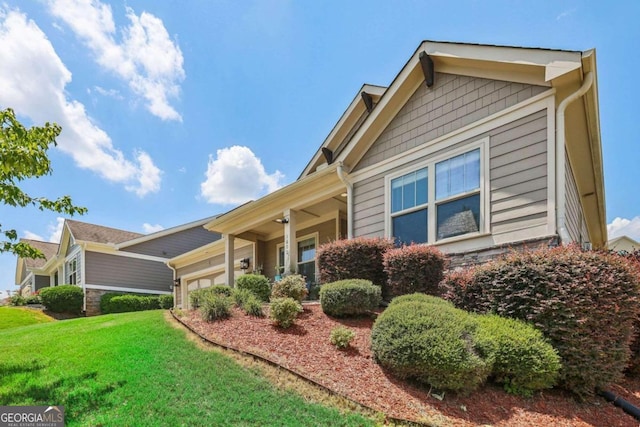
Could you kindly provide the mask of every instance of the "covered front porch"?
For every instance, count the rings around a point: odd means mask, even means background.
[[[251,242],[255,246],[254,256],[249,258],[249,265],[247,270],[261,273],[273,280],[282,274],[299,273],[306,277],[307,283],[315,283],[317,277],[315,258],[317,247],[324,243],[349,236],[349,223],[351,191],[341,164],[333,164],[320,170],[256,201],[249,202],[211,221],[204,226],[211,231],[221,233],[223,237],[225,258],[223,267],[226,284],[232,285],[234,281],[235,260],[232,254],[236,253],[236,245]]]

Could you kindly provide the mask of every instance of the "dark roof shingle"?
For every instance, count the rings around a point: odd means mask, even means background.
[[[71,220],[65,220],[73,236],[76,240],[100,243],[108,243],[117,244],[143,236],[143,234],[108,227]]]
[[[31,246],[41,251],[44,255],[45,259],[40,258],[36,259],[28,258],[25,259],[25,263],[28,268],[40,268],[44,266],[48,260],[55,256],[58,250],[59,244],[29,239],[20,239],[21,242],[27,243]]]

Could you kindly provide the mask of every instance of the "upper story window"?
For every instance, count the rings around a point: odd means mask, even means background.
[[[389,204],[391,235],[400,243],[406,244],[415,243],[434,243],[440,240],[480,231],[481,205],[481,152],[479,148],[439,161],[433,161],[414,171],[390,179],[389,184],[390,199]]]

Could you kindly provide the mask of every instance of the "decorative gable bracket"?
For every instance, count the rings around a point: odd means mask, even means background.
[[[419,59],[423,73],[424,74],[427,87],[432,87],[434,83],[435,78],[434,65],[433,61],[429,55],[424,51],[419,53]]]

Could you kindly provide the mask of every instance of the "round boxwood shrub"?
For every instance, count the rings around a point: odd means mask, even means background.
[[[305,280],[301,275],[295,274],[286,276],[274,284],[271,295],[272,300],[280,298],[291,298],[299,302],[305,299],[308,293]]]
[[[326,284],[321,286],[320,293],[320,300],[322,309],[324,313],[336,317],[360,315],[377,308],[381,301],[381,288],[372,284],[369,280],[357,279],[349,279]]]
[[[49,287],[41,289],[39,294],[41,298],[43,305],[50,311],[58,313],[64,313],[79,314],[82,310],[84,295],[82,288],[74,285],[62,285],[54,287]]]
[[[452,303],[448,301],[441,298],[430,295],[422,293],[414,293],[400,296],[393,298],[389,304],[389,307],[408,302],[421,302],[431,304],[443,304],[452,307],[454,307]]]
[[[558,381],[559,385],[581,396],[592,395],[598,388],[602,389],[621,378],[630,358],[630,347],[634,321],[638,315],[639,289],[637,272],[630,268],[626,260],[614,254],[581,251],[578,247],[565,246],[527,252],[514,252],[501,259],[481,266],[466,274],[457,274],[445,281],[448,296],[458,307],[481,313],[493,313],[530,322],[543,333],[560,355],[562,365]]]
[[[347,348],[355,337],[355,332],[352,330],[344,326],[339,326],[332,329],[330,333],[330,340],[331,344],[335,345],[339,349],[343,349]]]
[[[486,380],[491,371],[491,364],[482,358],[475,346],[473,339],[478,327],[476,320],[466,312],[444,304],[430,304],[422,302],[406,302],[388,307],[375,321],[371,334],[373,352],[377,361],[400,378],[412,378],[440,389],[453,390],[464,392],[474,390]]]
[[[271,300],[269,317],[278,325],[283,328],[288,328],[293,324],[297,315],[303,311],[302,307],[298,301],[292,298],[288,297],[286,298],[276,298]]]
[[[560,358],[555,350],[544,338],[541,332],[531,325],[515,319],[506,318],[495,315],[478,315],[477,319],[479,326],[475,338],[476,346],[492,363],[492,376],[495,381],[503,384],[506,391],[510,393],[530,396],[534,391],[554,387],[561,366]]]
[[[437,295],[439,291],[438,285],[442,279],[445,265],[445,258],[440,250],[432,246],[414,244],[389,250],[384,253],[383,260],[384,270],[388,277],[389,296],[395,296],[419,292]]]
[[[271,293],[271,289],[270,284],[268,278],[262,275],[254,274],[244,274],[236,279],[236,289],[246,289],[250,291],[256,295],[260,300],[264,301],[268,301]]]

